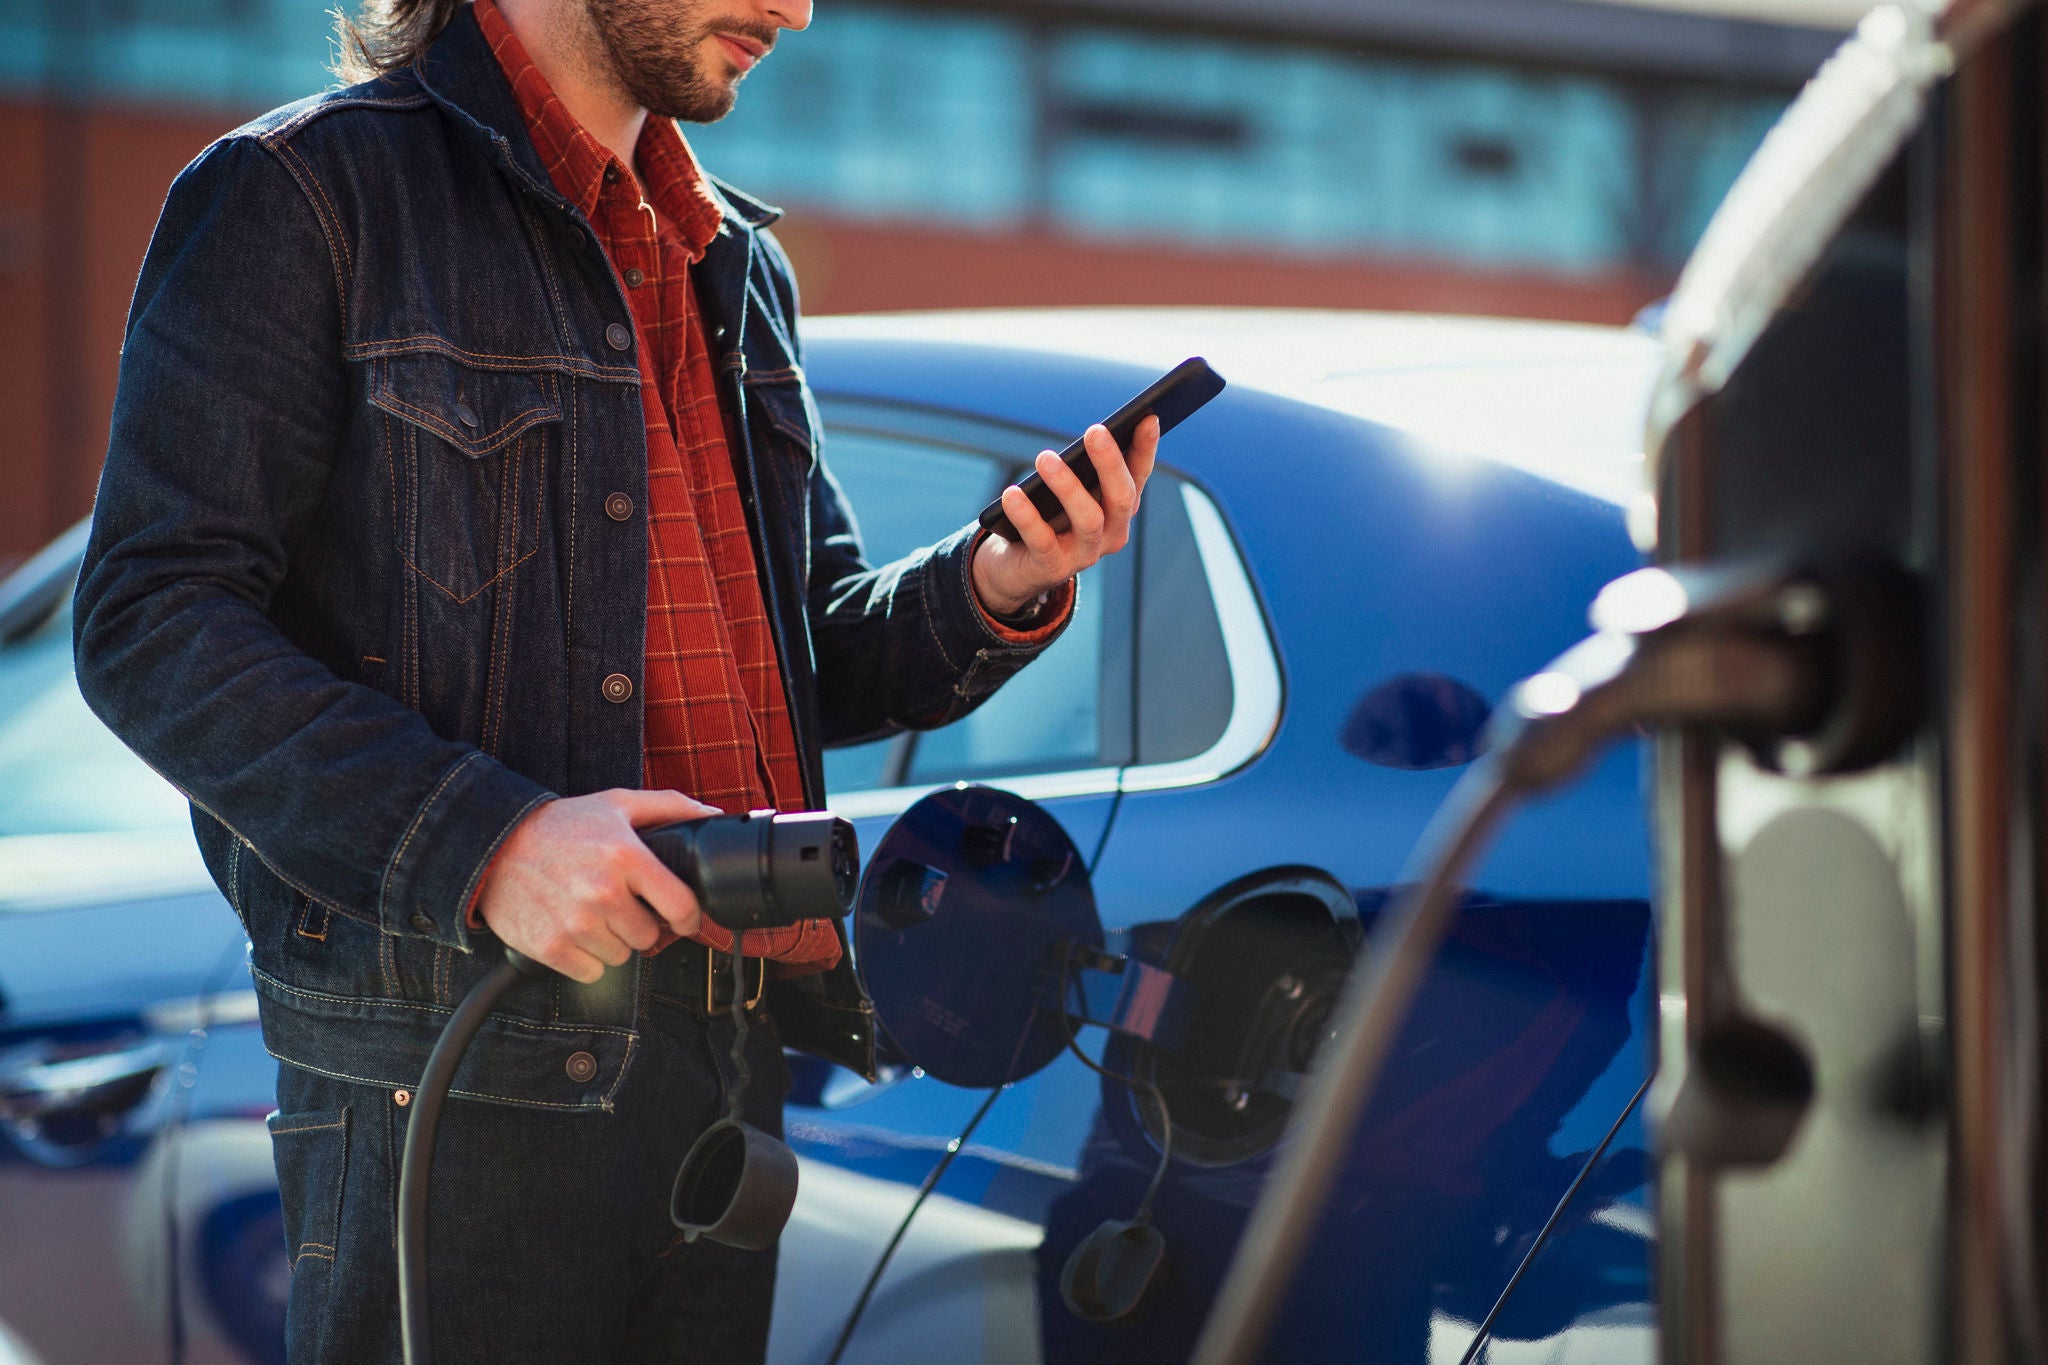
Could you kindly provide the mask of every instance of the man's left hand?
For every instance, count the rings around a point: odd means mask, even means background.
[[[1146,417],[1134,432],[1128,458],[1102,424],[1090,426],[1083,441],[1098,478],[1100,503],[1053,451],[1042,451],[1036,458],[1037,473],[1058,497],[1066,513],[1068,529],[1056,533],[1018,486],[1012,484],[1001,493],[1002,507],[1021,538],[1014,542],[992,534],[981,541],[972,566],[973,584],[982,606],[996,617],[1013,616],[1038,597],[1128,544],[1131,523],[1154,462],[1160,434],[1157,417]]]

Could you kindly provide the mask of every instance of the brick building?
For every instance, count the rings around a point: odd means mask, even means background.
[[[1584,0],[1134,0],[947,4],[822,0],[816,22],[752,75],[736,115],[692,137],[709,166],[792,210],[783,228],[812,311],[1063,303],[1202,303],[1372,307],[1622,321],[1663,292],[1721,194],[1792,91],[1839,39],[1840,5],[1810,0],[1798,25],[1613,6]],[[127,298],[166,184],[212,138],[255,111],[324,87],[333,35],[321,0],[22,0],[0,8],[0,412],[0,563],[19,557],[88,510],[104,443]]]

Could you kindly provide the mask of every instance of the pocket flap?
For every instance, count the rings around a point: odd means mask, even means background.
[[[556,377],[550,373],[478,369],[437,352],[417,352],[381,358],[376,364],[371,401],[392,414],[426,430],[468,456],[483,457],[504,448],[524,432],[539,424],[562,421]]]
[[[750,400],[763,412],[773,426],[809,452],[816,445],[815,434],[821,422],[800,371],[792,369],[761,377],[749,372],[744,380]]]

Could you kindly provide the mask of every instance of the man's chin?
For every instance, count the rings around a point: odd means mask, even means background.
[[[651,111],[663,117],[690,123],[708,124],[723,118],[735,108],[738,92],[738,76],[710,80],[684,90],[668,92],[659,100],[643,100]]]

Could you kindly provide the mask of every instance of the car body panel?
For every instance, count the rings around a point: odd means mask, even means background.
[[[1344,890],[1345,912],[1369,927],[1457,768],[1368,761],[1347,738],[1365,694],[1411,677],[1452,679],[1486,703],[1577,639],[1596,588],[1637,563],[1623,527],[1633,411],[1655,365],[1649,340],[1613,330],[1360,316],[1151,311],[813,320],[805,364],[832,429],[898,430],[1014,465],[1105,414],[1186,353],[1205,352],[1233,387],[1168,439],[1161,458],[1210,512],[1202,571],[1242,585],[1234,625],[1253,631],[1271,706],[1231,693],[1239,736],[1226,763],[1161,772],[1125,763],[978,776],[1041,799],[1090,863],[1098,913],[1114,944],[1161,963],[1192,936],[1187,911],[1244,873],[1291,864],[1328,873]],[[1519,815],[1483,868],[1373,1108],[1275,1348],[1304,1359],[1349,1354],[1400,1362],[1454,1358],[1645,1076],[1652,1033],[1647,852],[1637,755],[1621,752],[1564,795]],[[274,1359],[283,1281],[264,1269],[276,1198],[264,1165],[274,1069],[245,1010],[239,927],[217,895],[166,885],[148,900],[111,889],[0,918],[3,1035],[128,1029],[176,1043],[154,1126],[81,1168],[157,1253],[107,1258],[147,1329],[184,1331],[190,1359]],[[1066,1055],[997,1095],[906,1232],[844,1359],[991,1361],[1172,1360],[1186,1353],[1272,1156],[1177,1162],[1159,1197],[1168,1271],[1134,1326],[1095,1327],[1066,1311],[1057,1286],[1068,1249],[1106,1218],[1130,1218],[1158,1155],[1128,1090]],[[773,1359],[820,1363],[918,1187],[987,1099],[892,1062],[878,1083],[795,1057],[787,1127],[805,1182],[783,1246]],[[1498,1321],[1495,1358],[1540,1347],[1546,1358],[1647,1360],[1653,1330],[1640,1114],[1624,1124]],[[835,793],[868,850],[923,787]],[[148,1348],[100,1357],[24,1335],[48,1359],[149,1359]],[[12,1320],[5,1260],[0,1253],[0,1321]],[[27,1162],[0,1158],[0,1196]],[[1105,1063],[1131,1064],[1128,1045],[1111,1045]]]

